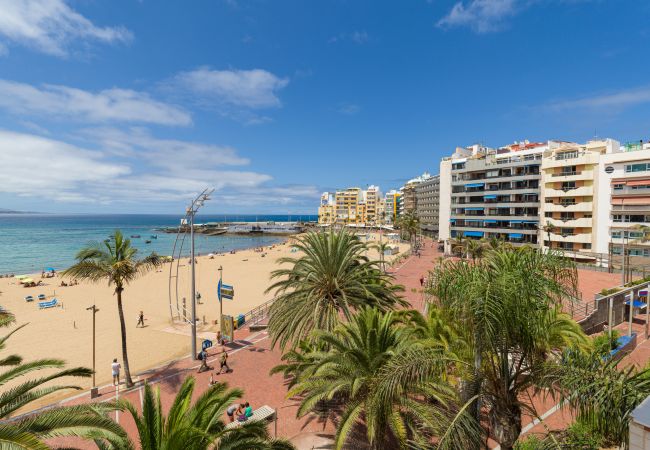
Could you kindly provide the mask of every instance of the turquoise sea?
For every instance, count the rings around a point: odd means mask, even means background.
[[[101,242],[116,229],[121,229],[126,236],[141,235],[141,238],[133,238],[131,243],[144,254],[154,251],[162,255],[171,255],[176,235],[155,231],[157,227],[178,226],[181,217],[174,215],[47,215],[25,214],[0,214],[0,274],[36,273],[50,266],[59,271],[73,264],[76,252],[88,242]],[[283,237],[263,236],[211,236],[195,235],[196,251],[202,254],[271,245],[283,241]],[[252,222],[256,221],[265,222],[269,221],[282,222],[292,220],[315,221],[317,216],[260,215],[233,215],[223,216],[197,215],[196,223],[233,221]],[[157,239],[152,239],[150,244],[144,243],[152,234],[157,234]],[[184,254],[189,253],[189,246],[186,240]]]

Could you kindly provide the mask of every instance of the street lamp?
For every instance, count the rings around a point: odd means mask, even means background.
[[[94,303],[91,307],[85,308],[92,312],[92,333],[93,337],[92,342],[92,368],[93,370],[92,379],[91,398],[95,398],[98,397],[98,389],[96,385],[96,314],[99,310]]]
[[[196,360],[197,358],[196,333],[196,291],[195,268],[195,251],[194,228],[194,219],[196,214],[206,201],[210,199],[209,196],[215,190],[206,188],[193,200],[186,210],[186,216],[189,220],[191,244],[190,259],[191,257],[191,313],[192,317],[191,330],[191,346],[192,358]]]

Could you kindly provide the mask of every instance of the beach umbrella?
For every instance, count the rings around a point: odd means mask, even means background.
[[[14,277],[17,279],[22,280],[29,277],[28,275],[19,275]]]
[[[35,281],[31,278],[24,278],[20,281],[23,283],[31,283]]]
[[[45,267],[45,271],[54,272],[55,270],[55,269],[51,267],[47,267],[46,269]]]

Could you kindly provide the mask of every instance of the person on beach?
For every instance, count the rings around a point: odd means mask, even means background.
[[[226,373],[230,372],[231,370],[227,363],[228,358],[228,354],[225,349],[226,348],[222,348],[222,354],[220,360],[220,370],[215,374],[217,375],[221,374],[225,366],[226,369]]]
[[[121,366],[118,362],[116,358],[112,361],[111,368],[113,380],[113,384],[116,386],[119,385],[119,377]]]
[[[142,327],[146,326],[144,324],[144,315],[143,311],[140,311],[138,317],[138,321],[136,327],[140,326]]]

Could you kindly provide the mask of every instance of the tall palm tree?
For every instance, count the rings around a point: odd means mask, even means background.
[[[550,248],[551,242],[551,233],[554,233],[557,229],[558,228],[549,221],[547,221],[546,225],[542,226],[542,230],[547,233],[547,236],[549,244],[549,248]]]
[[[461,230],[451,242],[451,253],[464,258],[465,254],[466,242],[468,239],[464,238],[464,234]]]
[[[63,275],[86,280],[93,282],[107,281],[109,286],[114,286],[114,293],[116,294],[121,333],[122,355],[127,388],[133,386],[128,360],[126,330],[122,301],[123,292],[126,286],[138,277],[155,268],[163,263],[163,259],[154,253],[142,259],[137,259],[137,249],[131,246],[130,239],[124,238],[120,230],[116,230],[111,240],[101,243],[92,243],[78,252],[76,256],[77,263],[63,272]]]
[[[379,263],[382,270],[383,271],[385,271],[385,252],[391,248],[389,243],[382,241],[372,246],[378,251],[379,255]]]
[[[364,425],[368,442],[373,449],[388,448],[404,448],[411,440],[419,445],[429,442],[432,436],[437,436],[439,448],[463,448],[466,442],[477,436],[469,418],[457,405],[457,399],[453,390],[441,377],[451,360],[441,347],[424,346],[413,339],[411,327],[403,326],[401,320],[392,312],[383,313],[373,308],[367,307],[358,312],[349,323],[343,323],[333,331],[314,332],[316,336],[330,348],[328,352],[315,352],[311,355],[312,369],[301,374],[288,396],[301,395],[302,399],[297,414],[301,417],[312,411],[325,400],[341,404],[342,410],[335,437],[335,448],[340,449],[349,443],[351,432],[357,427]],[[427,379],[420,382],[411,380],[404,384],[397,382],[400,374],[393,370],[390,363],[399,358],[400,363],[395,366],[400,369],[423,354],[436,355],[438,363],[434,370],[430,370]]]
[[[37,450],[49,448],[45,441],[54,437],[67,436],[75,436],[89,439],[96,436],[103,436],[109,439],[113,439],[125,436],[123,430],[113,421],[104,414],[113,409],[112,404],[90,405],[82,405],[53,408],[40,413],[9,420],[15,412],[50,394],[64,390],[80,390],[80,387],[68,384],[62,385],[52,384],[63,378],[72,377],[90,377],[92,372],[88,369],[80,367],[64,369],[64,362],[56,359],[45,359],[26,362],[18,355],[9,355],[0,359],[0,366],[9,368],[0,375],[0,387],[12,382],[13,386],[0,392],[0,440],[2,448],[15,449],[32,449]],[[0,327],[7,327],[14,323],[14,316],[4,311],[0,316]],[[21,325],[0,339],[0,350],[4,350],[9,337],[26,325]],[[48,370],[48,375],[37,378],[25,380],[26,376],[41,370]]]
[[[562,312],[562,302],[574,297],[577,275],[574,265],[553,252],[543,253],[528,247],[522,247],[511,251],[499,250],[490,252],[482,259],[473,264],[460,261],[447,261],[432,271],[432,293],[446,316],[459,323],[462,330],[467,330],[466,338],[474,353],[474,373],[467,386],[471,389],[469,395],[477,395],[486,405],[493,435],[503,449],[512,449],[521,431],[521,415],[523,410],[532,411],[532,406],[522,394],[539,383],[548,367],[551,354],[558,354],[570,346],[585,347],[589,344],[580,327]],[[477,402],[474,413],[478,415],[481,404]]]
[[[172,450],[176,449],[197,450],[213,449],[218,450],[293,450],[294,446],[284,440],[270,438],[266,423],[258,421],[245,422],[234,428],[227,428],[222,419],[228,407],[242,397],[242,391],[238,389],[228,389],[225,383],[214,384],[191,405],[196,380],[192,377],[187,377],[181,386],[169,410],[166,415],[162,406],[159,389],[152,389],[149,384],[145,384],[142,403],[142,413],[130,402],[122,399],[119,403],[122,409],[127,411],[135,423],[138,434],[136,446],[127,438],[118,441],[108,442],[99,438],[96,442],[100,449],[131,450],[138,448],[144,450]]]
[[[481,258],[486,248],[484,242],[479,240],[473,239],[469,239],[465,241],[465,254],[470,257],[471,257],[472,261],[476,261],[476,259]]]
[[[301,341],[308,338],[313,329],[333,330],[343,317],[349,319],[354,311],[368,304],[383,311],[407,303],[397,295],[404,288],[391,284],[392,276],[381,271],[376,261],[370,261],[365,255],[366,245],[345,229],[321,233],[310,233],[296,240],[294,245],[302,255],[296,258],[290,257],[281,258],[278,262],[286,266],[274,271],[271,276],[278,280],[268,288],[267,292],[275,291],[276,298],[270,309],[268,329],[272,338],[272,345],[279,343],[283,349],[290,343],[295,346]]]
[[[415,245],[418,232],[420,231],[420,223],[419,219],[413,212],[408,212],[403,215],[399,218],[398,224],[399,228],[407,235],[412,245]]]

